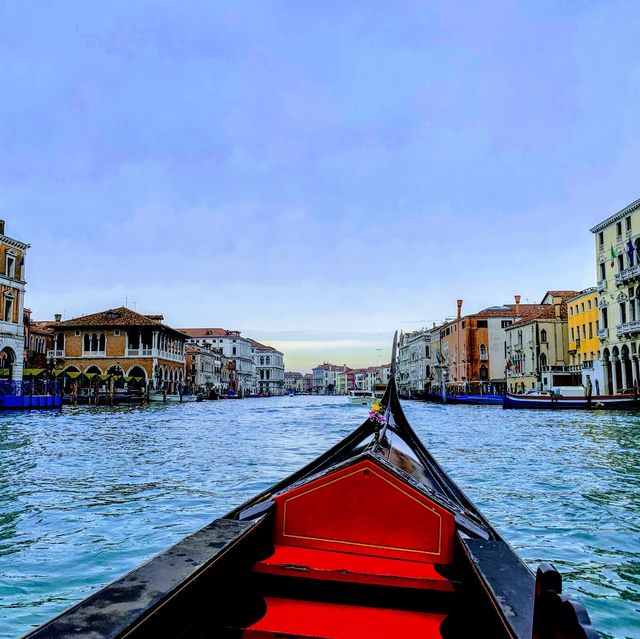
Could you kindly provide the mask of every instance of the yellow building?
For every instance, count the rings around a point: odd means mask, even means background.
[[[593,364],[599,357],[600,341],[598,337],[599,323],[597,297],[597,289],[593,287],[585,290],[567,302],[569,341],[569,352],[572,365],[579,366],[583,368],[593,368]]]

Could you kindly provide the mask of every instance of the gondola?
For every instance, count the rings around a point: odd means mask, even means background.
[[[184,639],[211,637],[230,639],[280,638],[371,639],[419,638],[596,639],[585,608],[563,596],[560,573],[545,563],[534,574],[426,450],[406,420],[397,395],[393,371],[381,404],[360,427],[313,462],[27,635],[33,639],[90,638],[97,639],[174,637]]]
[[[516,409],[520,408],[531,409],[564,409],[609,410],[637,410],[640,406],[640,400],[637,395],[631,394],[609,395],[595,395],[590,397],[580,396],[569,396],[545,394],[515,394],[507,392],[503,399],[503,408],[508,409]]]

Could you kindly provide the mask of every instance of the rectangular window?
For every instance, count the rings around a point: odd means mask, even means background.
[[[5,322],[13,322],[13,300],[9,298],[5,298],[4,302],[3,317]]]
[[[603,329],[608,329],[608,311],[606,307],[602,309],[602,323]]]
[[[604,246],[604,234],[601,230],[598,235],[599,241],[599,246],[602,247]]]
[[[626,229],[626,231],[629,232],[631,231],[631,218],[630,216],[625,219]]]
[[[581,303],[581,312],[584,312],[585,311],[585,307],[584,303]]]
[[[617,222],[616,225],[616,232],[617,236],[621,236],[622,234],[622,224],[621,222]]]
[[[593,338],[593,326],[591,322],[590,322],[588,326],[589,328],[588,332],[589,336],[589,339]]]
[[[486,328],[488,327],[488,323],[487,320],[478,320],[477,323],[477,328]]]
[[[5,272],[7,277],[11,278],[15,278],[15,257],[11,255],[7,255],[6,260],[6,267]]]
[[[624,259],[622,254],[620,255],[618,255],[618,272],[621,272],[623,269],[624,271]]]
[[[501,328],[505,328],[509,326],[513,323],[511,320],[502,320],[501,323]]]
[[[81,332],[80,334],[80,330],[76,330],[75,332],[75,336],[80,336]]]
[[[590,299],[587,303],[587,309],[590,310],[591,310],[591,303]]]
[[[585,339],[586,339],[586,325],[582,325],[582,338]]]
[[[116,329],[115,331],[114,329],[114,336],[120,336],[120,330]]]
[[[575,341],[574,329],[572,326],[571,331],[571,340],[572,342]]]
[[[600,278],[601,280],[605,280],[606,278],[606,266],[604,262],[602,263],[600,263]]]
[[[232,349],[232,354],[235,355],[236,355],[236,346],[233,346]]]
[[[620,303],[620,319],[621,323],[625,324],[627,320],[626,317],[626,305],[623,301],[623,303]]]

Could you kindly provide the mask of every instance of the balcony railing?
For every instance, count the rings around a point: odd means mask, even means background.
[[[601,340],[605,340],[608,338],[609,330],[608,328],[601,328],[603,329],[598,329],[597,334],[598,338]]]
[[[100,351],[83,351],[82,353],[82,357],[88,357],[103,358],[106,356],[106,352],[107,351],[104,350]]]
[[[630,281],[640,279],[640,265],[634,265],[615,274],[615,280],[617,285],[621,285],[626,283]]]
[[[65,351],[63,350],[48,350],[47,353],[47,358],[64,358],[65,356]]]
[[[152,348],[128,348],[127,351],[127,357],[148,357],[152,356]]]
[[[575,372],[575,365],[553,365],[549,366],[545,366],[541,367],[541,372]]]
[[[618,337],[639,333],[640,333],[640,321],[626,322],[628,323],[619,324],[616,328],[616,333]]]
[[[603,291],[606,287],[606,280],[604,279],[602,279],[598,281],[596,287],[597,291],[599,292]]]

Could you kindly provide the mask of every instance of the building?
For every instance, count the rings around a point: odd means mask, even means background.
[[[401,333],[398,345],[398,387],[401,394],[409,396],[423,393],[432,378],[433,372],[433,363],[431,357],[431,329],[424,328],[410,333]]]
[[[577,291],[548,291],[537,309],[533,310],[528,316],[518,320],[506,328],[505,352],[507,363],[506,368],[508,390],[515,392],[523,392],[530,389],[548,389],[559,386],[573,386],[581,384],[581,375],[572,369],[569,353],[569,338],[567,316],[567,301],[577,295]]]
[[[312,391],[313,376],[312,373],[305,373],[301,378],[296,381],[296,389],[298,393],[305,394],[310,394]]]
[[[596,286],[585,290],[567,301],[569,344],[569,353],[571,360],[571,364],[582,377],[582,384],[586,386],[591,381],[593,394],[600,394],[604,389],[602,371],[599,357],[600,341],[598,337],[598,298]]]
[[[285,379],[284,364],[284,357],[283,353],[274,348],[251,339],[252,350],[257,386],[257,391],[261,394],[279,396],[284,394]]]
[[[47,359],[48,352],[51,351],[53,342],[53,332],[48,322],[37,322],[31,319],[31,310],[26,308],[23,312],[24,336],[24,369],[38,369],[45,368],[56,363]]]
[[[215,349],[208,345],[200,345],[188,343],[186,349],[185,380],[191,387],[209,392],[213,391],[219,395],[227,391],[227,386],[223,385],[223,378],[222,374],[223,362],[226,359],[219,349]]]
[[[458,385],[481,384],[496,392],[505,384],[505,362],[507,358],[505,347],[507,336],[506,332],[515,322],[532,317],[542,308],[543,304],[521,304],[521,295],[515,295],[514,303],[488,307],[470,315],[462,316],[463,300],[457,300],[457,315],[455,319],[449,320],[437,328],[439,335],[435,337],[432,330],[432,349],[435,353],[432,367],[436,369],[436,383],[441,384],[443,375],[447,383]]]
[[[298,381],[302,379],[303,377],[302,373],[298,372],[289,371],[285,371],[284,376],[284,386],[285,392],[290,393],[294,393],[298,392]]]
[[[121,376],[119,383],[123,385],[127,383],[127,378],[141,379],[144,385],[175,392],[178,385],[184,382],[185,354],[186,337],[180,332],[162,323],[163,315],[143,315],[125,307],[112,309],[63,321],[60,315],[56,315],[56,321],[51,323],[53,348],[47,356],[56,362],[56,368],[69,372],[79,372],[96,375],[113,374]]]
[[[217,328],[182,328],[178,330],[187,335],[189,343],[203,345],[208,344],[212,347],[220,349],[224,356],[234,361],[234,367],[229,367],[229,388],[241,395],[249,395],[257,391],[255,367],[251,340],[241,336],[240,331]]]
[[[25,341],[24,320],[24,298],[26,285],[25,272],[25,258],[29,245],[5,235],[5,222],[0,219],[0,294],[1,298],[0,315],[0,378],[16,380],[21,380],[24,366]]]
[[[599,317],[596,326],[596,333],[600,343],[600,359],[602,383],[606,394],[612,394],[637,387],[640,379],[640,198],[593,227],[591,231],[595,237],[595,247],[597,278],[597,301]]]
[[[343,365],[336,365],[325,362],[312,369],[312,394],[322,394],[320,395],[334,394],[336,391],[337,373],[346,371],[347,367]]]

